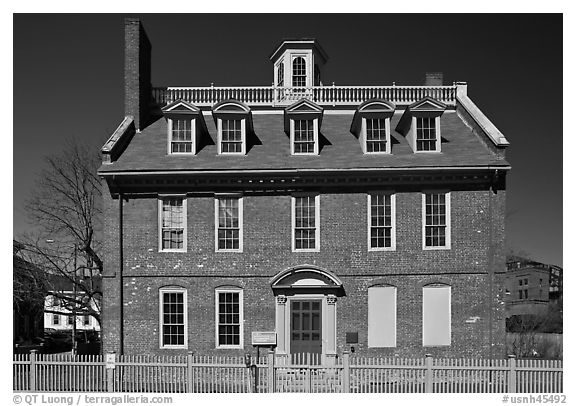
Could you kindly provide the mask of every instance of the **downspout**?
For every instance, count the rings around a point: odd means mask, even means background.
[[[123,196],[121,192],[119,192],[119,248],[119,282],[120,286],[119,293],[119,302],[120,306],[119,313],[119,355],[123,355],[124,347],[124,314],[123,289],[124,291],[123,282]]]
[[[494,306],[494,266],[495,244],[493,239],[494,237],[494,229],[493,206],[492,201],[493,197],[491,192],[496,195],[497,189],[498,169],[494,173],[491,187],[488,190],[488,200],[489,232],[488,239],[489,237],[488,256],[488,267],[489,287],[488,291],[489,311],[488,319],[489,327],[488,325],[489,341],[489,359],[493,359],[493,336]]]

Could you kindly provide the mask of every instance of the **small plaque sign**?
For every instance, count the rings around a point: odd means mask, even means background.
[[[115,354],[111,353],[112,354],[106,354],[106,359],[105,357],[106,364],[106,368],[109,369],[115,369],[116,366],[115,361]]]
[[[252,332],[252,345],[255,346],[276,346],[276,332],[272,331],[273,332]]]

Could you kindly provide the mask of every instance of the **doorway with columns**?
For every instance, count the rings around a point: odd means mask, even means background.
[[[310,265],[302,265],[281,272],[272,279],[271,284],[276,301],[276,325],[277,341],[276,354],[291,359],[300,354],[312,354],[314,359],[329,363],[335,361],[337,346],[336,339],[337,325],[336,321],[337,303],[337,298],[344,295],[344,290],[341,282],[337,276],[332,273]]]

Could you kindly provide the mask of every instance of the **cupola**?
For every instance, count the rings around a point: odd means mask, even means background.
[[[322,85],[321,76],[321,71],[329,58],[316,39],[287,39],[277,46],[270,59],[274,65],[274,85],[278,87],[299,88],[317,86]]]

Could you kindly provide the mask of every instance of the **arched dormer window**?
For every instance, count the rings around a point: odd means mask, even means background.
[[[243,103],[236,100],[225,100],[214,105],[212,113],[217,127],[218,135],[218,143],[217,141],[218,154],[246,154],[247,137],[247,133],[252,130],[252,125],[251,112],[249,107]]]
[[[351,132],[357,136],[360,142],[362,150],[365,154],[391,154],[390,120],[395,110],[395,105],[385,100],[376,99],[372,99],[363,103],[357,108],[352,121]]]
[[[306,62],[304,57],[298,56],[293,59],[292,66],[292,87],[306,87]]]

